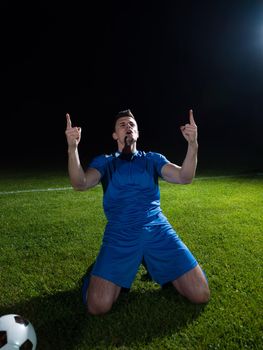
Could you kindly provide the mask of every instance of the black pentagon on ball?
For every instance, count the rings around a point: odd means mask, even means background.
[[[19,348],[19,350],[31,350],[33,349],[33,345],[31,341],[30,340],[26,340]]]
[[[7,344],[7,332],[5,331],[0,331],[0,349],[5,345]]]
[[[18,315],[13,318],[15,318],[15,322],[21,324],[25,325],[26,327],[29,323],[30,322],[26,319]]]

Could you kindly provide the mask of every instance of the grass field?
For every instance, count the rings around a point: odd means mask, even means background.
[[[162,290],[156,283],[144,280],[145,270],[141,267],[130,292],[122,295],[110,313],[102,317],[93,317],[86,314],[81,301],[80,291],[81,279],[88,266],[92,264],[99,250],[104,226],[106,222],[102,209],[102,191],[100,185],[87,192],[76,192],[70,189],[67,173],[45,173],[5,174],[0,177],[1,228],[0,235],[0,314],[17,313],[27,317],[34,325],[38,339],[38,350],[131,349],[147,349],[151,350],[168,349],[263,349],[262,257],[263,251],[263,175],[196,178],[192,185],[178,186],[160,182],[162,209],[179,234],[192,251],[206,272],[211,290],[211,301],[206,305],[193,305],[180,296],[171,288]]]

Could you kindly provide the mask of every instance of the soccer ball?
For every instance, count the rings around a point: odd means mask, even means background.
[[[0,350],[36,350],[37,341],[36,334],[33,325],[26,319],[19,315],[13,314],[8,314],[0,317]]]

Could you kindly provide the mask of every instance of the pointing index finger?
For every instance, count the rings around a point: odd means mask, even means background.
[[[189,115],[190,125],[196,125],[193,115],[193,110],[191,110],[193,109],[189,110]]]
[[[70,129],[72,127],[71,118],[70,120],[70,116],[67,112],[66,116],[67,122],[67,129]]]

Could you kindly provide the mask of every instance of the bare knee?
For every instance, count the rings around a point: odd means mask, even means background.
[[[209,302],[210,298],[210,291],[208,286],[204,287],[200,290],[195,291],[195,292],[188,296],[188,298],[192,303],[199,304],[204,304]]]
[[[201,288],[193,288],[186,290],[179,290],[180,294],[184,296],[186,298],[191,302],[195,304],[203,304],[207,303],[210,299],[210,291],[208,286],[205,286]]]
[[[174,286],[178,291],[181,294],[193,303],[198,304],[203,304],[208,302],[210,298],[210,292],[206,277],[199,266],[196,266],[195,268],[186,273],[176,280],[172,282]]]
[[[89,314],[96,315],[102,315],[110,311],[114,302],[116,302],[120,292],[121,288],[113,283],[96,276],[91,276],[90,283],[87,295],[87,310]]]
[[[88,300],[87,305],[87,309],[88,313],[95,316],[99,315],[103,315],[107,313],[111,310],[113,303],[112,301],[108,300],[94,300],[94,298],[91,299],[93,300]],[[88,299],[90,299],[89,297]]]

